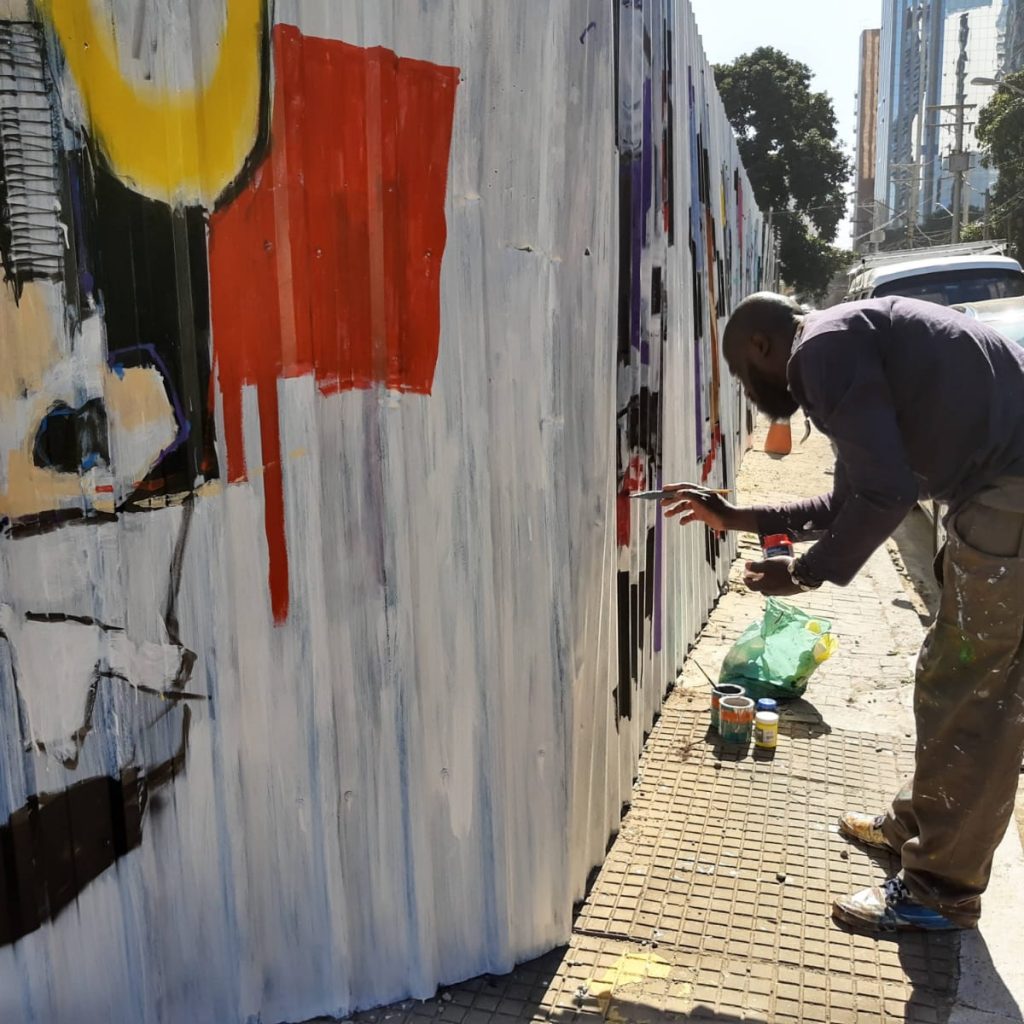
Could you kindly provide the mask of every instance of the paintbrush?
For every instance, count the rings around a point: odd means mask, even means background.
[[[686,492],[662,490],[653,490],[630,493],[630,498],[651,501],[660,501],[677,497],[682,500]],[[724,497],[733,493],[731,489],[713,489],[694,486],[692,489],[695,494],[710,494]]]

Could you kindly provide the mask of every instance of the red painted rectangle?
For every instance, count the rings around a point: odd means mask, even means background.
[[[275,622],[287,618],[288,585],[277,390],[279,378],[313,373],[322,393],[374,386],[427,394],[432,388],[440,337],[440,274],[446,238],[445,201],[458,69],[405,58],[381,47],[367,49],[332,40],[305,36],[294,26],[277,25],[273,34],[275,85],[269,149],[236,196],[212,214],[210,228],[210,263],[215,360],[223,399],[229,481],[242,480],[253,467],[244,465],[241,390],[246,383],[258,388],[271,588]]]

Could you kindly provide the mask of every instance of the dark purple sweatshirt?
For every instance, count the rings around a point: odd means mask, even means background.
[[[919,498],[930,497],[957,508],[1000,476],[1024,476],[1024,349],[968,316],[936,305],[898,296],[845,304],[807,316],[788,363],[789,388],[816,428],[833,440],[838,450],[833,493],[805,501],[756,509],[761,535],[787,531],[797,537],[821,536],[803,558],[808,572],[818,579],[843,585],[851,581],[872,554],[892,533]]]

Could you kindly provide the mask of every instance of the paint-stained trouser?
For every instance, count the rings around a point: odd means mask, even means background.
[[[938,617],[926,637],[917,665],[915,693],[917,736],[916,765],[913,779],[896,797],[882,829],[889,843],[900,850],[905,883],[916,898],[964,927],[976,926],[995,851],[1011,821],[1024,747],[1024,479],[1005,480],[962,508],[950,522],[942,566],[943,586]]]

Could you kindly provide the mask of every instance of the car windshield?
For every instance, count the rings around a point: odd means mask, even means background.
[[[953,269],[889,281],[879,285],[874,290],[874,297],[880,297],[896,295],[919,299],[946,306],[954,304],[1024,296],[1024,273],[1010,269],[982,269],[960,270]]]

